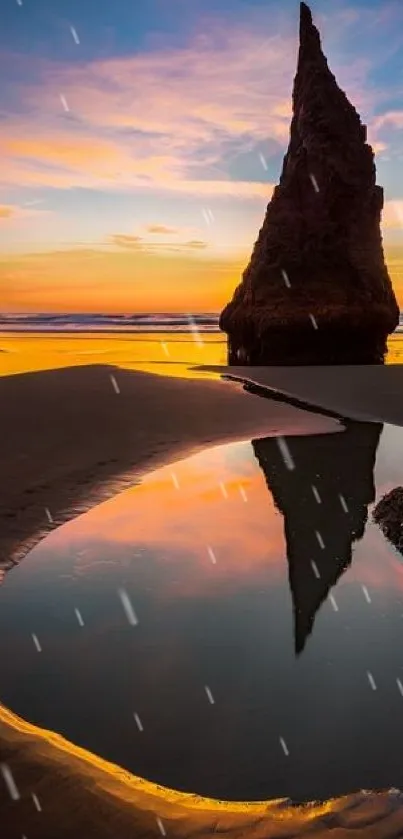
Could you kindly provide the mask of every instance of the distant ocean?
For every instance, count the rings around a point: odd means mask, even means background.
[[[214,333],[219,331],[218,322],[220,316],[216,313],[202,313],[194,314],[178,313],[174,314],[153,313],[138,314],[119,314],[115,315],[97,314],[0,314],[0,332],[25,332],[33,333],[54,332],[100,333],[105,332],[140,333],[195,332]],[[403,313],[401,313],[399,326],[395,332],[403,332]]]
[[[150,333],[163,332],[218,332],[218,325],[219,315],[210,313],[182,314],[147,313],[142,315],[126,314],[115,315],[95,314],[0,314],[0,332],[77,332],[123,332]]]

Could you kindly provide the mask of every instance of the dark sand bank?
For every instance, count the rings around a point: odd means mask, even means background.
[[[333,414],[358,420],[382,422],[403,426],[403,364],[392,365],[332,366],[287,367],[219,366],[199,368],[210,370],[264,387],[311,407],[318,408]]]
[[[269,401],[244,393],[240,387],[218,381],[183,380],[103,366],[93,366],[32,373],[0,378],[0,460],[2,467],[2,488],[0,510],[0,564],[16,561],[52,527],[67,520],[117,491],[125,482],[132,483],[139,474],[169,460],[182,457],[201,447],[238,439],[279,434],[289,435],[339,431],[341,427],[333,419],[317,417],[284,404]],[[115,392],[110,376],[115,377],[120,393]],[[55,523],[48,522],[46,509]]]

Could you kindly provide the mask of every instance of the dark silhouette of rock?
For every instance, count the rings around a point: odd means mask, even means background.
[[[385,536],[398,551],[403,554],[403,487],[397,487],[383,496],[373,511],[373,520],[378,525]]]
[[[288,438],[286,442],[295,468],[288,469],[276,438],[268,438],[252,441],[255,455],[264,473],[267,484],[276,506],[283,516],[289,568],[289,580],[293,603],[295,651],[301,653],[312,630],[317,611],[352,560],[352,544],[362,538],[367,520],[367,506],[376,498],[373,475],[376,453],[383,425],[378,423],[348,422],[345,432],[335,434]]]
[[[275,189],[249,263],[231,301],[221,313],[220,328],[228,334],[228,360],[230,364],[314,364],[383,363],[387,337],[398,325],[399,311],[384,259],[380,226],[384,190],[377,185],[373,150],[366,142],[366,128],[355,109],[338,86],[322,52],[320,38],[307,5],[301,2],[299,56],[293,91],[293,113],[288,150],[285,156],[279,184]]]

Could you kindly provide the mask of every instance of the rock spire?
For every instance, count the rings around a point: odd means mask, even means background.
[[[397,325],[400,315],[384,259],[380,223],[384,191],[377,185],[373,151],[366,141],[366,127],[329,69],[309,7],[302,1],[300,9],[299,56],[293,91],[293,112],[288,149],[285,156],[279,183],[275,188],[249,262],[231,300],[220,315],[220,327],[228,336],[228,360],[230,364],[348,364],[383,363],[387,337]]]

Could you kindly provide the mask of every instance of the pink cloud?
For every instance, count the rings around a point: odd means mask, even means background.
[[[394,129],[403,129],[403,111],[389,111],[375,118],[372,124],[373,129],[377,131],[386,127],[390,127]]]
[[[386,201],[384,207],[382,215],[382,227],[385,229],[399,229],[403,230],[403,200],[395,200],[393,201]]]
[[[256,14],[241,26],[215,20],[208,30],[202,30],[185,47],[173,49],[160,48],[130,56],[70,65],[41,62],[41,81],[24,87],[20,98],[30,114],[22,120],[12,117],[3,124],[0,149],[3,165],[0,180],[6,184],[68,188],[77,186],[120,190],[133,189],[165,191],[204,196],[227,196],[251,200],[270,199],[273,186],[264,182],[236,181],[228,174],[237,155],[261,146],[266,158],[285,150],[288,141],[293,76],[297,53],[297,32],[282,34],[283,28],[276,25],[267,36]],[[331,65],[341,85],[368,120],[375,147],[379,150],[385,146],[384,138],[377,135],[385,124],[392,124],[392,114],[371,119],[378,93],[368,88],[369,61],[358,57],[344,67]],[[358,25],[356,12],[346,9],[323,18],[324,48],[341,38],[346,27]],[[60,96],[68,103],[69,113],[65,112]],[[365,19],[373,25],[377,18],[372,15]]]
[[[66,187],[77,186],[111,186],[121,189],[133,186],[206,195],[226,195],[255,198],[268,195],[270,187],[263,183],[235,183],[228,174],[227,159],[237,151],[248,148],[251,143],[271,143],[267,156],[285,145],[288,138],[292,77],[289,70],[295,62],[295,38],[286,38],[276,34],[266,39],[259,29],[230,28],[226,31],[218,27],[208,38],[201,33],[187,48],[153,52],[81,65],[42,64],[42,82],[25,87],[21,92],[22,101],[31,115],[23,120],[10,117],[2,132],[0,152],[6,165],[2,167],[1,180],[5,183]],[[69,114],[65,113],[60,101],[61,90],[69,106]]]

